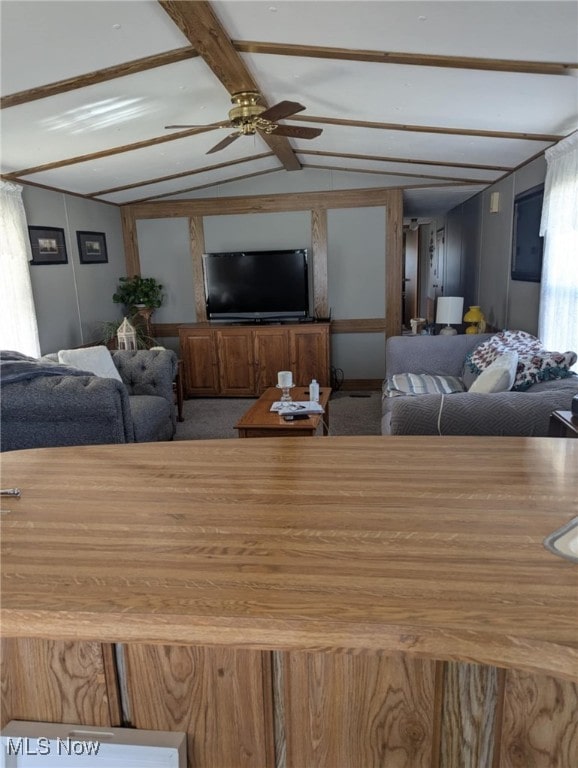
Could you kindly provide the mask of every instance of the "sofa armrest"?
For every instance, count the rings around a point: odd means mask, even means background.
[[[394,336],[387,339],[386,344],[386,377],[404,373],[427,374],[453,376],[461,376],[466,354],[482,342],[491,337],[492,334],[458,334],[450,336],[442,335],[438,336],[418,335]]]
[[[394,435],[484,435],[525,436],[548,436],[550,414],[555,410],[570,410],[573,395],[578,391],[576,382],[541,392],[512,392],[488,394],[460,393],[443,396],[437,395],[421,395],[417,397],[394,397],[389,405],[390,420],[387,433]]]
[[[130,395],[154,395],[163,397],[172,404],[174,400],[173,389],[173,383],[176,375],[178,359],[174,351],[167,349],[152,350],[120,350],[112,352],[113,361],[118,370],[127,390]]]
[[[89,376],[43,376],[2,386],[1,411],[1,451],[31,448],[92,444],[125,443],[134,441],[134,430],[128,394],[123,384],[119,380]]]

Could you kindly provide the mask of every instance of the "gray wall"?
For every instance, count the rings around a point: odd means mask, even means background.
[[[41,353],[46,353],[82,345],[99,338],[100,323],[122,317],[121,308],[111,301],[118,283],[118,278],[126,273],[120,211],[114,206],[40,188],[23,185],[23,200],[29,226],[41,226],[63,228],[69,263],[61,265],[30,265],[30,271],[39,329]],[[76,231],[93,231],[105,233],[108,255],[108,264],[80,264]]]
[[[536,335],[538,330],[540,283],[512,280],[510,276],[513,229],[514,198],[518,194],[544,182],[546,170],[545,160],[542,156],[505,177],[478,195],[449,212],[447,218],[451,238],[448,243],[447,268],[461,274],[459,283],[452,282],[452,287],[460,287],[465,298],[464,305],[479,304],[489,323],[498,328],[521,329]],[[490,198],[493,192],[499,193],[499,211],[490,213]]]

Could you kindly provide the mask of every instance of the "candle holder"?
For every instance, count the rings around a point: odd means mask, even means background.
[[[281,402],[285,402],[287,403],[292,402],[292,397],[290,391],[295,385],[292,384],[288,386],[282,386],[278,384],[277,387],[282,390],[282,395],[280,399]]]

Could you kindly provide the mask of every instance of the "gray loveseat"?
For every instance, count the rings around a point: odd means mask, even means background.
[[[501,435],[520,436],[547,436],[550,414],[555,410],[570,410],[572,397],[578,393],[578,376],[573,375],[569,377],[535,384],[523,392],[515,391],[487,394],[464,392],[449,394],[426,394],[391,397],[384,396],[382,403],[382,435]],[[410,373],[462,377],[466,354],[492,334],[469,335],[464,334],[451,336],[391,336],[386,343],[386,377],[390,378],[395,374]]]
[[[177,355],[171,350],[160,350],[117,351],[110,353],[123,381],[89,375],[57,365],[52,355],[38,360],[39,368],[36,372],[32,364],[30,376],[10,382],[3,375],[0,408],[0,438],[2,451],[42,447],[159,441],[172,440],[176,425],[173,385],[177,366]],[[7,369],[6,361],[7,353],[2,353],[3,370]],[[55,366],[52,373],[46,366]]]

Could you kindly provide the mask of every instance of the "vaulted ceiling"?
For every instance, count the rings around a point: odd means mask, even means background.
[[[2,0],[0,6],[2,33],[1,74],[1,170],[3,177],[119,204],[137,201],[240,193],[239,180],[260,176],[263,184],[281,177],[286,191],[302,188],[403,187],[406,216],[437,215],[464,201],[578,128],[578,2],[561,0],[448,1],[388,0],[126,0],[40,1]],[[228,122],[234,93],[258,91],[258,106],[265,110],[287,100],[305,107],[297,112],[287,105],[266,112],[279,126],[276,132],[241,135]],[[302,136],[322,129],[315,139]],[[168,124],[195,127],[167,129]]]

